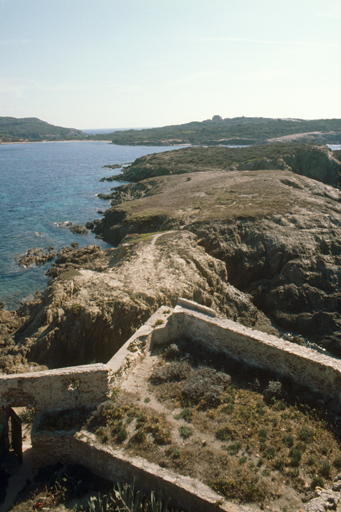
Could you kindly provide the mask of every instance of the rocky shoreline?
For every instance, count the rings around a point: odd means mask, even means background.
[[[62,248],[48,273],[50,280],[46,290],[14,312],[0,311],[0,372],[24,371],[35,363],[49,368],[107,360],[161,304],[175,305],[178,296],[182,296],[214,308],[219,314],[260,330],[276,334],[280,330],[293,332],[292,339],[308,337],[337,356],[341,355],[340,289],[341,237],[341,201],[339,188],[328,183],[339,184],[341,162],[326,148],[286,146],[284,152],[277,146],[277,155],[259,155],[259,148],[254,149],[256,158],[250,158],[250,148],[244,154],[232,152],[227,148],[188,148],[141,158],[123,170],[122,179],[132,182],[114,189],[111,195],[112,205],[101,218],[88,223],[84,229],[92,229],[98,236],[117,247],[103,250],[96,246]]]

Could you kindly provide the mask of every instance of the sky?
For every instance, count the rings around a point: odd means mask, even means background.
[[[241,116],[308,119],[341,118],[341,0],[10,0],[0,0],[0,116],[35,117],[56,125],[84,129],[164,126],[208,119],[215,115],[230,118]]]

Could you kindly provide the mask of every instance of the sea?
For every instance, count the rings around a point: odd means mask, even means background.
[[[179,146],[169,147],[116,146],[106,141],[72,141],[68,142],[48,142],[0,145],[0,300],[8,310],[16,309],[22,301],[29,299],[37,290],[43,290],[47,284],[46,271],[52,263],[22,269],[16,261],[16,257],[26,253],[28,249],[36,247],[46,250],[52,246],[58,251],[62,247],[78,241],[80,247],[92,244],[107,248],[108,244],[96,238],[92,232],[87,235],[72,234],[66,226],[67,222],[84,225],[88,221],[101,217],[97,210],[106,210],[110,205],[110,201],[98,198],[98,193],[109,193],[111,188],[122,185],[120,181],[100,182],[101,178],[121,173],[123,166],[144,155],[166,151],[179,148]],[[111,169],[104,166],[110,164],[120,164],[121,169]]]

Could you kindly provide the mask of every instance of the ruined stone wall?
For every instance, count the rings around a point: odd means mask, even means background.
[[[138,362],[140,358],[145,356],[150,350],[152,339],[155,341],[157,338],[157,344],[166,344],[178,336],[178,326],[172,324],[172,314],[173,310],[166,306],[162,306],[150,317],[146,323],[137,330],[107,363],[110,375],[110,387],[116,387],[132,368]],[[161,330],[156,328],[157,325],[162,326]]]
[[[100,402],[106,399],[108,392],[108,370],[104,364],[96,364],[30,373],[0,376],[0,417],[8,407],[24,406],[31,407],[35,407],[37,412],[45,410],[64,409],[81,407]]]
[[[341,405],[341,360],[289,342],[268,334],[251,329],[229,320],[215,317],[212,310],[209,316],[203,308],[190,301],[180,299],[170,318],[165,325],[156,328],[152,334],[152,345],[158,345],[167,344],[167,332],[169,331],[168,343],[177,337],[185,337],[193,342],[193,351],[197,343],[201,343],[215,350],[224,352],[238,360],[244,361],[253,366],[269,370],[281,376],[286,376],[311,389],[335,400]]]
[[[35,467],[44,466],[59,462],[80,464],[96,474],[112,482],[135,482],[135,487],[146,492],[154,491],[158,494],[161,490],[163,496],[172,497],[174,506],[200,512],[249,512],[250,509],[225,501],[211,489],[197,480],[171,472],[145,460],[140,457],[131,457],[122,450],[100,445],[90,433],[81,432],[73,436],[59,433],[33,432],[32,441]]]

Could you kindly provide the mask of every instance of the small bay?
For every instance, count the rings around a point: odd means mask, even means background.
[[[102,167],[108,164],[126,164],[143,155],[175,149],[171,147],[116,146],[105,141],[77,141],[73,142],[55,142],[0,145],[0,211],[1,215],[0,230],[0,301],[4,302],[7,309],[17,308],[21,300],[46,287],[47,280],[45,273],[49,264],[38,267],[22,268],[15,261],[15,256],[23,254],[30,248],[37,247],[47,250],[51,245],[58,251],[61,247],[77,241],[80,247],[92,244],[110,247],[106,243],[98,239],[91,233],[87,235],[72,234],[67,228],[58,227],[59,223],[70,221],[74,224],[83,224],[96,218],[100,218],[99,209],[104,210],[110,206],[110,202],[98,198],[97,193],[109,193],[111,188],[123,184],[117,181],[98,181],[104,177],[109,177],[121,171]]]

